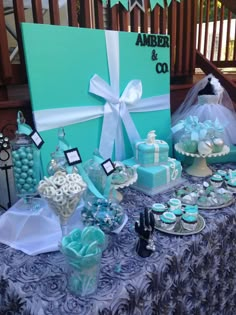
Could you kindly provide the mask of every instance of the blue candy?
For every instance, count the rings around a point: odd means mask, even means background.
[[[30,185],[26,183],[26,184],[23,185],[23,187],[27,192],[30,188]]]
[[[20,158],[23,159],[27,157],[26,153],[22,151],[20,153]]]
[[[22,164],[26,165],[30,164],[31,161],[27,161],[29,160],[25,158],[22,160]]]
[[[25,184],[25,180],[23,178],[19,178],[17,181],[18,183],[22,185]]]
[[[27,165],[23,165],[21,169],[22,169],[23,172],[28,172],[29,167]]]
[[[28,184],[32,184],[33,183],[33,179],[30,177],[29,176],[26,180],[26,181]]]
[[[21,173],[21,178],[26,179],[28,177],[27,173],[23,173],[25,172]]]

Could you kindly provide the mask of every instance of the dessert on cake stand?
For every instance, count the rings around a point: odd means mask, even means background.
[[[190,175],[199,177],[203,177],[212,175],[212,171],[208,166],[206,160],[206,158],[223,156],[228,154],[230,152],[230,148],[226,145],[225,144],[221,152],[217,153],[212,153],[208,155],[202,155],[195,153],[191,153],[184,151],[181,143],[176,143],[175,146],[175,150],[179,153],[183,155],[193,157],[194,159],[192,165],[186,168],[186,172]]]
[[[128,187],[136,182],[138,177],[137,171],[136,167],[129,167],[120,162],[115,162],[118,166],[113,177],[111,186],[112,186],[111,192],[111,196],[115,197],[119,202],[121,202],[123,198],[123,197],[122,193],[117,189],[122,189],[126,187]]]

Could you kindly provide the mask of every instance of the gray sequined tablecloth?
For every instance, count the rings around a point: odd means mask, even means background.
[[[150,205],[155,202],[167,202],[169,198],[173,196],[173,189],[164,194],[157,195],[152,198],[129,188],[123,190],[124,198],[122,203],[129,217],[129,221],[120,234],[110,239],[108,247],[103,255],[98,291],[94,295],[84,298],[75,297],[67,291],[66,269],[62,255],[58,252],[39,255],[32,257],[0,243],[0,314],[57,315],[177,315],[236,315],[236,210],[235,205],[219,210],[199,210],[206,222],[206,227],[200,234],[182,237],[169,235],[155,231],[156,252],[150,257],[145,259],[138,257],[135,251],[136,237],[134,230],[134,223],[145,206]],[[224,168],[230,167],[234,169],[235,165],[228,165]],[[192,183],[194,179],[185,175]],[[202,178],[195,178],[196,181],[201,182]],[[7,314],[8,310],[14,311]]]

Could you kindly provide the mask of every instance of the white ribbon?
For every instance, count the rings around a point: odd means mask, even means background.
[[[103,97],[106,101],[105,106],[85,106],[58,108],[34,111],[35,122],[37,131],[44,131],[79,123],[104,116],[99,150],[101,155],[105,158],[111,157],[114,144],[115,143],[116,152],[115,156],[116,160],[122,160],[125,156],[122,128],[122,122],[123,122],[127,132],[131,144],[140,139],[139,135],[130,115],[130,112],[145,112],[168,109],[170,108],[170,95],[168,94],[146,98],[141,100],[142,92],[142,83],[138,80],[133,80],[128,83],[120,98],[120,89],[119,85],[120,79],[119,48],[119,33],[115,31],[105,31],[108,66],[110,81],[110,86],[101,78],[95,74],[90,82],[90,92]]]

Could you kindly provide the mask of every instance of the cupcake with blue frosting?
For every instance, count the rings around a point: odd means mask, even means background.
[[[196,205],[187,205],[184,210],[185,214],[190,215],[188,216],[193,216],[197,218],[198,216],[199,211],[198,210],[198,206]]]
[[[225,178],[227,176],[227,172],[224,170],[217,170],[217,174],[218,174],[223,178]]]
[[[222,183],[223,183],[223,179],[221,175],[219,174],[214,174],[210,179],[211,184],[215,187],[221,187]]]
[[[164,229],[169,230],[173,230],[176,224],[176,217],[174,213],[170,212],[164,212],[160,217],[161,223],[161,227]]]
[[[182,215],[181,219],[182,227],[186,230],[190,231],[194,231],[196,229],[197,225],[197,217],[189,214],[187,213],[186,213]]]
[[[174,213],[176,217],[177,222],[180,221],[181,217],[183,214],[183,212],[181,208],[179,208],[172,211],[172,213]]]
[[[152,210],[152,212],[154,215],[155,220],[159,221],[160,220],[160,216],[166,211],[166,206],[164,204],[160,203],[154,203],[151,208]]]
[[[226,182],[227,188],[228,190],[232,192],[236,193],[236,177],[230,179]]]

